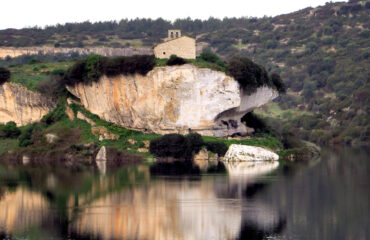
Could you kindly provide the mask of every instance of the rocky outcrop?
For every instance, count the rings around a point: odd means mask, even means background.
[[[18,126],[24,125],[39,121],[44,115],[54,108],[56,104],[50,99],[38,93],[28,90],[24,87],[13,83],[5,83],[2,85],[0,85],[0,123],[5,123],[10,121],[14,121]]]
[[[109,78],[104,76],[99,81],[86,84],[81,83],[67,87],[70,92],[80,99],[85,108],[107,121],[129,128],[161,134],[174,133],[188,133],[191,129],[203,135],[220,136],[225,136],[237,133],[244,134],[251,130],[240,122],[240,118],[246,113],[270,101],[279,95],[276,90],[266,87],[258,88],[256,92],[250,95],[244,93],[240,90],[239,85],[234,79],[221,72],[186,64],[181,66],[163,67],[157,67],[144,76],[140,75],[123,76],[123,75]]]
[[[246,145],[232,144],[229,148],[224,157],[223,161],[229,162],[233,162],[254,161],[277,161],[280,157],[275,153],[261,147],[248,146]]]

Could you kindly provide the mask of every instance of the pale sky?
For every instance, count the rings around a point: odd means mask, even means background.
[[[209,18],[210,16],[218,18],[231,17],[252,17],[275,16],[281,14],[288,13],[308,7],[315,7],[324,4],[330,0],[225,0],[221,1],[217,0],[117,0],[1,0],[0,29],[13,28],[20,28],[34,26],[54,25],[58,23],[92,21],[90,22],[102,21],[138,18],[150,18],[155,19],[161,17],[168,20],[172,20],[189,17],[203,19]]]

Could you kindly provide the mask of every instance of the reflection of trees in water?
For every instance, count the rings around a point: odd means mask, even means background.
[[[0,172],[0,183],[3,187],[0,186],[0,190],[4,189],[3,195],[3,199],[0,198],[0,209],[6,209],[0,212],[0,227],[5,227],[8,235],[15,231],[18,234],[28,234],[26,229],[36,227],[38,233],[47,232],[64,239],[76,233],[70,232],[70,225],[78,215],[82,206],[88,206],[91,202],[100,197],[131,186],[138,182],[141,182],[149,177],[148,169],[139,167],[129,168],[131,167],[116,171],[105,178],[101,178],[100,175],[89,172],[70,172],[65,170],[58,172],[51,172],[39,169],[26,168],[12,169]],[[90,234],[83,234],[80,239],[86,237],[91,240]]]
[[[161,178],[152,180],[151,184],[138,186],[134,184],[141,181],[147,172],[141,173],[135,170],[125,170],[104,177],[80,173],[78,178],[68,175],[50,177],[50,174],[42,177],[29,174],[31,184],[48,205],[43,208],[45,214],[39,222],[33,222],[29,225],[37,226],[38,231],[52,232],[52,235],[62,238],[91,239],[127,238],[140,239],[211,239],[234,239],[240,236],[258,236],[263,233],[264,237],[281,230],[284,224],[278,212],[262,201],[257,202],[245,207],[249,200],[263,191],[270,184],[257,182],[254,177],[228,179],[223,176],[208,178],[175,179],[171,180]]]
[[[239,235],[237,239],[244,240],[246,239],[251,240],[259,240],[266,239],[266,237],[273,235],[280,234],[282,233],[286,226],[286,220],[282,217],[273,227],[269,228],[261,228],[261,226],[252,222],[244,221],[242,223],[241,230]]]

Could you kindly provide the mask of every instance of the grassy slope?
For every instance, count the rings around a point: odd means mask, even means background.
[[[9,69],[11,72],[11,77],[10,81],[24,86],[30,90],[35,90],[37,83],[46,79],[49,77],[49,73],[58,70],[66,71],[71,65],[72,67],[73,62],[56,62],[54,63],[38,63],[21,65],[17,65],[9,67]]]

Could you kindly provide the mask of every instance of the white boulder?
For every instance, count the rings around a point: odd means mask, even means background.
[[[244,145],[232,144],[225,155],[224,160],[226,162],[231,162],[252,161],[277,161],[280,157],[275,153],[271,151],[265,149],[261,147],[257,147]]]

